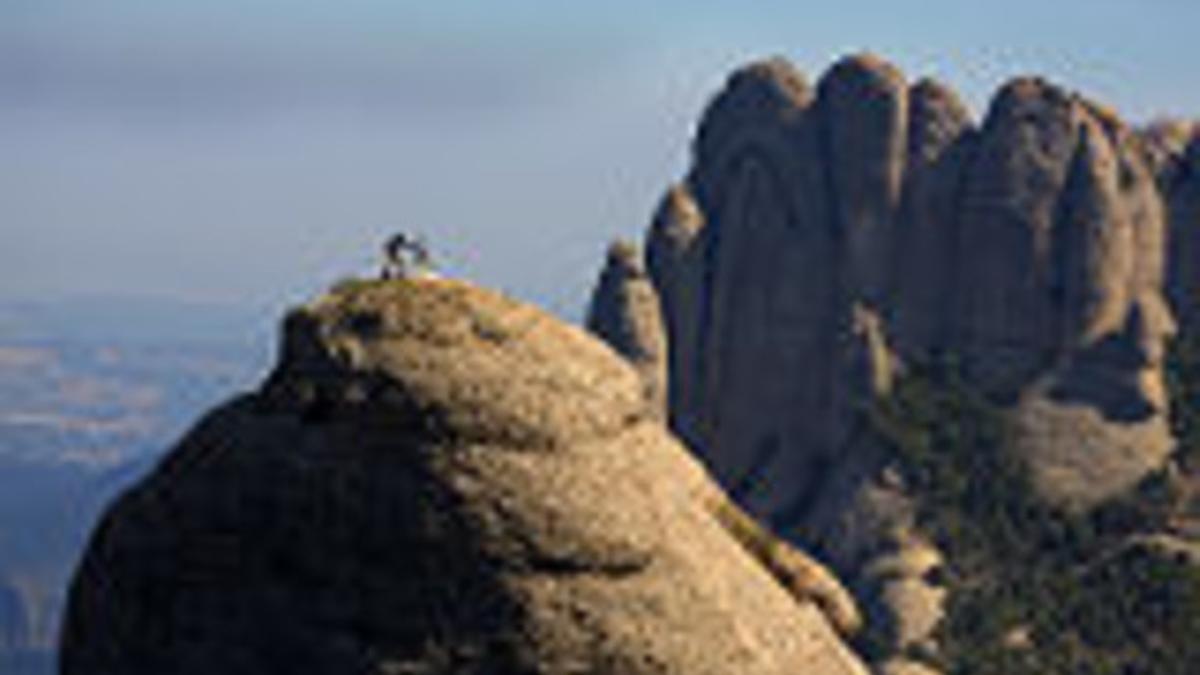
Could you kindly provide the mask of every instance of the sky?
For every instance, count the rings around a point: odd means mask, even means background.
[[[447,272],[494,286],[573,318],[580,316],[609,239],[640,237],[663,190],[686,172],[689,141],[702,108],[734,67],[764,56],[785,55],[814,80],[841,55],[869,49],[893,61],[910,77],[934,76],[952,85],[982,114],[993,91],[1010,77],[1036,72],[1113,105],[1134,122],[1165,116],[1200,117],[1199,3],[1192,0],[1045,0],[893,2],[664,1],[609,0],[605,3],[366,0],[0,0],[0,299],[133,296],[274,308],[301,301],[341,278],[374,274],[381,240],[398,229],[423,233]]]

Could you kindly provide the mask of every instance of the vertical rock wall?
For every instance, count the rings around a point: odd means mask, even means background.
[[[860,404],[878,393],[877,378],[862,377],[861,317],[878,322],[871,358],[894,370],[904,363],[953,356],[978,387],[1018,410],[1032,396],[1052,406],[1079,406],[1117,427],[1165,420],[1161,365],[1164,345],[1176,329],[1163,290],[1183,307],[1196,284],[1197,150],[1180,141],[1180,131],[1135,132],[1104,107],[1038,78],[1018,78],[1000,89],[978,129],[953,91],[931,80],[909,85],[897,68],[870,54],[842,59],[813,88],[789,63],[777,59],[753,64],[734,73],[704,113],[695,142],[688,180],[667,192],[647,238],[647,268],[661,298],[666,341],[670,422],[750,508],[785,530],[813,512],[840,464],[862,460],[846,452]],[[1140,456],[1112,486],[1070,497],[1085,506],[1107,497],[1162,462],[1170,444],[1164,428],[1113,452]]]

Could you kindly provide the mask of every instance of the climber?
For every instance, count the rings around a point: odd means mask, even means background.
[[[383,279],[398,279],[431,278],[436,276],[428,249],[420,238],[400,231],[387,240],[384,246],[384,263],[382,274]]]

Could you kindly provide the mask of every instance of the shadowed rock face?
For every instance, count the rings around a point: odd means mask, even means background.
[[[833,226],[843,247],[840,281],[843,293],[872,308],[886,307],[890,294],[895,220],[900,202],[908,143],[907,138],[909,112],[908,87],[901,73],[889,64],[870,54],[849,57],[836,64],[822,79],[819,88],[819,108],[824,166],[829,186]]]
[[[1028,464],[1039,496],[1063,508],[1085,510],[1124,492],[1166,461],[1174,443],[1168,428],[1162,364],[1165,344],[1176,328],[1165,290],[1183,315],[1199,288],[1200,141],[1188,141],[1193,127],[1134,131],[1104,107],[1038,78],[1019,78],[1001,88],[978,127],[951,89],[929,80],[910,85],[894,67],[875,56],[859,54],[835,64],[813,91],[800,73],[779,59],[748,66],[734,73],[703,114],[686,183],[671,189],[647,237],[648,269],[661,296],[668,341],[669,420],[740,502],[789,537],[818,546],[851,581],[884,598],[941,597],[916,580],[873,581],[865,571],[873,555],[909,556],[927,545],[913,527],[904,489],[887,481],[887,457],[855,434],[860,404],[888,392],[886,384],[903,366],[951,356],[972,384],[1006,406],[1019,433],[1009,450]]]
[[[955,254],[958,246],[957,207],[965,164],[970,155],[976,137],[968,111],[952,90],[931,80],[923,80],[912,87],[909,94],[910,103],[907,158],[900,221],[896,234],[895,301],[890,308],[893,314],[892,327],[898,346],[906,350],[906,355],[922,360],[947,346],[949,319],[945,306],[957,269]]]
[[[699,234],[703,226],[702,214],[685,186],[674,186],[663,198],[647,233],[645,247],[646,267],[660,300],[666,342],[666,372],[672,375],[665,381],[667,400],[667,414],[671,428],[690,445],[695,446],[700,437],[699,421],[701,414],[699,390],[692,378],[697,371],[698,324],[700,317],[700,301],[702,289],[703,251]]]
[[[728,500],[695,460],[668,435],[647,404],[639,375],[602,343],[538,310],[484,290],[451,280],[393,280],[340,288],[288,317],[279,364],[261,389],[214,411],[194,429],[153,473],[109,510],[94,536],[72,586],[61,651],[64,675],[244,673],[527,673],[865,675],[865,669],[841,643],[832,625],[850,633],[859,623],[856,607],[835,579],[807,556],[768,535]]]

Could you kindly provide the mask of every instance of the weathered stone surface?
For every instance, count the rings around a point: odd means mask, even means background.
[[[1176,329],[1162,294],[1164,280],[1165,220],[1157,187],[1131,132],[1118,122],[1088,116],[1079,127],[1080,142],[1061,198],[1055,233],[1051,289],[1059,313],[1060,339],[1057,362],[1027,387],[1015,411],[1022,431],[1017,447],[1032,470],[1038,493],[1052,503],[1088,509],[1125,491],[1164,462],[1175,444],[1167,426],[1163,366],[1166,341]]]
[[[1153,415],[1117,424],[1099,408],[1085,402],[1071,402],[1035,386],[1029,388],[1011,412],[1015,425],[1014,448],[1027,463],[1033,488],[1048,503],[1072,511],[1085,511],[1134,488],[1143,478],[1164,465],[1175,445],[1166,416]]]
[[[842,462],[827,478],[827,488],[805,518],[803,525],[783,532],[816,548],[835,569],[839,569],[863,606],[867,620],[868,641],[885,654],[900,654],[936,648],[936,632],[944,615],[947,590],[932,574],[942,565],[942,554],[920,533],[916,503],[893,464],[893,460],[872,438],[860,436],[846,451],[855,461]]]
[[[594,289],[586,321],[587,328],[632,363],[642,379],[647,400],[656,414],[665,419],[667,391],[667,360],[666,337],[658,296],[648,276],[637,248],[625,242],[616,242],[610,246],[606,264]]]
[[[1056,314],[1051,285],[1053,269],[1051,255],[1057,205],[1075,153],[1084,112],[1069,93],[1039,79],[1020,79],[1004,87],[994,101],[966,176],[960,214],[960,262],[957,280],[959,305],[955,314],[955,341],[973,377],[982,387],[1011,395],[1052,362],[1057,348]]]
[[[725,497],[697,462],[652,419],[636,372],[600,342],[538,310],[458,281],[398,280],[344,286],[289,316],[279,364],[262,389],[220,408],[198,425],[154,472],[106,513],[73,582],[62,646],[63,674],[217,673],[492,673],[866,674],[830,625],[851,631],[860,623],[854,604],[830,574],[802,553],[769,536]]]
[[[688,183],[705,220],[699,244],[703,252],[702,283],[697,304],[695,362],[685,376],[695,391],[695,425],[683,433],[732,491],[757,515],[769,518],[789,510],[817,489],[817,483],[799,487],[764,478],[776,475],[817,477],[831,459],[805,450],[831,447],[834,364],[829,360],[838,338],[827,328],[837,322],[837,246],[827,207],[826,183],[820,143],[820,116],[808,106],[811,98],[792,69],[773,62],[751,66],[734,75],[706,113],[696,145],[696,158]]]
[[[704,225],[703,216],[686,185],[675,185],[664,195],[646,237],[646,266],[660,300],[666,342],[671,346],[667,351],[668,418],[671,428],[690,445],[696,446],[700,440],[698,388],[694,380],[698,367],[700,303],[704,286],[703,272],[704,268],[703,249],[699,235]]]
[[[900,203],[908,144],[908,88],[903,76],[894,66],[873,55],[863,54],[841,60],[823,77],[819,86],[819,105],[822,128],[822,146],[830,183],[834,223],[843,246],[842,275],[844,293],[876,310],[882,310],[890,299],[895,216]]]
[[[927,647],[933,643],[935,632],[945,615],[946,589],[928,581],[931,573],[941,568],[944,562],[941,553],[929,543],[910,533],[898,533],[894,550],[877,556],[865,567],[864,576],[869,585],[875,589],[875,600],[883,606],[884,625],[878,627],[884,634],[894,653],[906,653],[915,648]]]
[[[922,80],[911,88],[907,164],[901,214],[894,249],[898,259],[894,264],[896,300],[892,310],[895,340],[899,348],[906,350],[905,355],[927,360],[933,352],[947,347],[949,313],[945,305],[952,300],[957,268],[957,252],[959,232],[958,207],[963,172],[975,139],[969,113],[953,91],[933,80]]]
[[[1061,310],[1061,350],[1086,349],[1107,335],[1121,329],[1130,302],[1136,253],[1134,223],[1122,198],[1117,158],[1103,130],[1095,123],[1086,121],[1080,129],[1080,143],[1061,199],[1062,211],[1056,233],[1052,287]]]

